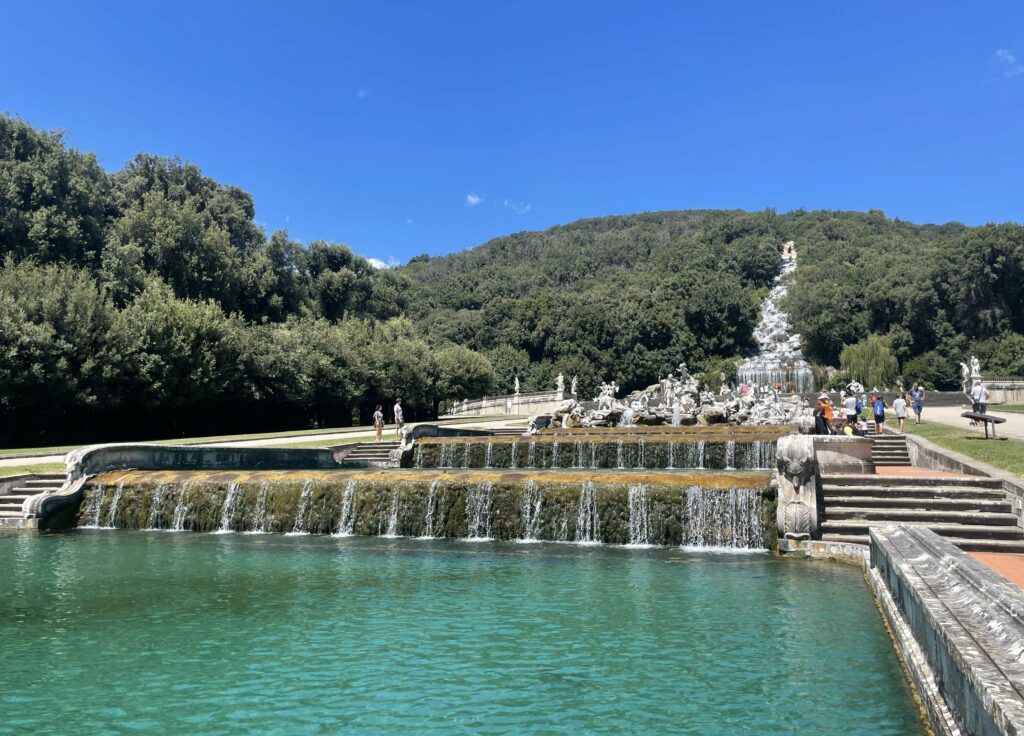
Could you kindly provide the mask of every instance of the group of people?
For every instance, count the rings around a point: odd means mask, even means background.
[[[916,423],[920,424],[925,396],[925,389],[915,382],[909,391],[901,391],[894,400],[891,407],[876,386],[869,394],[863,393],[859,396],[853,391],[841,390],[838,411],[827,393],[820,394],[814,408],[815,434],[844,434],[848,436],[863,436],[868,434],[868,425],[863,413],[864,405],[869,406],[875,423],[875,434],[881,434],[884,430],[887,409],[891,408],[897,419],[899,432],[903,432],[909,411],[913,411]]]
[[[381,442],[385,420],[381,405],[377,404],[372,418],[375,431],[375,442]],[[402,434],[402,429],[405,423],[400,398],[396,398],[393,410],[393,415],[396,428],[396,438],[401,440]]]

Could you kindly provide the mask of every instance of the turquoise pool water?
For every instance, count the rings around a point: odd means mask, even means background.
[[[551,544],[526,545],[386,539],[77,530],[69,534],[0,536],[0,733],[365,733],[740,734],[921,734],[917,712],[860,571],[836,565],[775,559],[766,554],[718,554]]]

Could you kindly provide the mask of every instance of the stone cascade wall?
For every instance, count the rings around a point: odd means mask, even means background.
[[[458,440],[419,440],[403,462],[406,467],[427,468],[578,469],[715,469],[764,470],[775,468],[775,440],[715,437],[705,440],[673,440],[661,435],[617,440],[606,438],[496,441]]]
[[[151,529],[206,532],[295,533],[484,539],[765,549],[772,545],[773,494],[768,487],[725,487],[649,483],[559,482],[528,478],[487,478],[461,474],[457,477],[399,481],[359,479],[228,482],[224,481],[91,483],[86,489],[78,514],[79,528]]]
[[[481,398],[464,402],[457,402],[445,416],[498,415],[528,415],[554,412],[563,401],[575,398],[569,392],[548,391],[516,394]]]

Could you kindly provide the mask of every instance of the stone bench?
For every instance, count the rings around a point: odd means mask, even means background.
[[[996,440],[996,425],[1005,423],[1006,419],[984,413],[969,411],[961,413],[961,417],[970,419],[975,422],[982,422],[985,430],[985,439],[989,438],[988,429],[989,425],[992,424],[992,438]]]

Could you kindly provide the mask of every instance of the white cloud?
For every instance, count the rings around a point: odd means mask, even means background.
[[[406,219],[406,223],[409,224],[413,224],[413,219],[408,217]]]
[[[1006,49],[997,49],[995,52],[995,57],[1002,66],[1005,77],[1009,78],[1024,74],[1024,64],[1020,63],[1013,53]]]
[[[468,193],[466,196],[466,206],[472,207],[477,205],[484,201],[484,197],[477,195],[474,193]]]
[[[513,201],[505,198],[504,203],[505,207],[512,210],[518,214],[522,215],[527,213],[532,209],[532,204],[528,203]]]
[[[365,88],[361,88],[357,90],[356,95],[358,99],[364,99],[369,96],[369,92]]]
[[[388,268],[388,264],[381,260],[376,258],[368,258],[367,260],[371,266],[377,269],[384,269]]]

